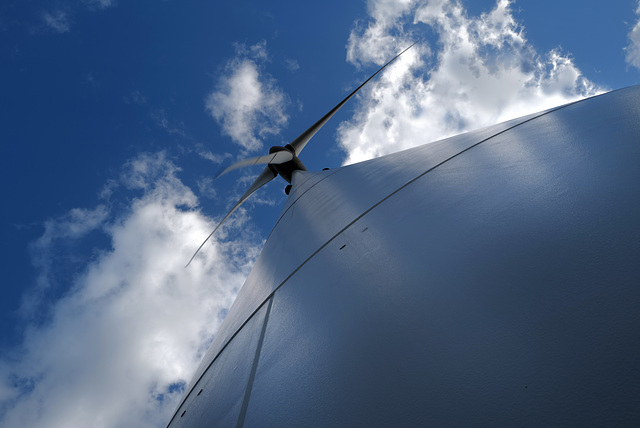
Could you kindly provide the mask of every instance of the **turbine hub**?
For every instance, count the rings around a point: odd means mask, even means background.
[[[298,170],[307,171],[307,169],[301,161],[295,154],[295,149],[291,145],[287,144],[286,146],[274,146],[270,148],[269,152],[270,154],[281,151],[286,151],[292,154],[293,158],[289,161],[284,163],[278,164],[269,164],[269,168],[270,168],[279,175],[285,180],[289,183],[291,183],[291,178],[294,171]]]

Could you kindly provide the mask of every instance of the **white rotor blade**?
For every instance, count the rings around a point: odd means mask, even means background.
[[[251,196],[254,192],[277,176],[278,175],[267,166],[250,187],[244,194],[227,215],[226,215],[198,248],[185,267],[186,269],[193,260],[205,244],[224,222],[225,220],[229,218],[234,211]]]
[[[290,144],[295,150],[295,154],[297,157],[309,141],[318,131],[340,108],[368,82],[401,55],[416,44],[418,42],[414,42],[413,44],[394,57],[383,66],[374,74],[357,88],[343,100],[324,116],[290,143]]]
[[[289,161],[293,159],[293,155],[289,152],[284,150],[283,151],[279,151],[262,156],[253,158],[246,159],[238,162],[228,167],[216,175],[215,179],[223,175],[232,170],[242,167],[247,166],[251,166],[261,164],[281,164]]]

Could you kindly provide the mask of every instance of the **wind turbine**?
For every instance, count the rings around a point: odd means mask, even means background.
[[[596,426],[640,427],[640,285],[640,85],[608,93],[363,162],[319,172],[299,171],[292,175],[294,188],[252,269],[183,394],[167,428],[297,426],[311,427],[344,426]]]
[[[219,177],[231,171],[242,167],[265,164],[267,165],[254,182],[222,220],[218,224],[197,249],[185,267],[188,267],[205,244],[227,219],[256,191],[279,175],[289,183],[295,171],[307,171],[306,167],[298,157],[310,140],[334,115],[341,107],[345,104],[365,85],[384,69],[417,43],[416,41],[385,64],[371,76],[315,123],[292,141],[284,146],[272,146],[267,155],[245,159],[234,164],[221,171],[215,178]],[[284,189],[288,195],[291,188],[290,184]]]

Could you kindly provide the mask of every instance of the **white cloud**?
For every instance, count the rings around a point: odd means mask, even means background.
[[[46,26],[52,30],[57,33],[64,33],[69,31],[71,23],[69,17],[67,13],[61,10],[50,12],[46,11],[41,14],[42,18]]]
[[[201,252],[187,270],[184,265],[215,223],[196,210],[197,198],[176,176],[177,169],[162,153],[143,155],[128,163],[117,185],[137,194],[124,213],[115,213],[101,205],[93,209],[72,211],[59,219],[48,222],[45,233],[34,246],[34,252],[49,263],[63,263],[65,256],[49,251],[52,244],[60,240],[79,240],[90,231],[99,230],[106,234],[112,244],[85,265],[65,294],[52,304],[48,320],[28,325],[22,346],[0,361],[0,425],[4,427],[138,427],[165,426],[188,382],[257,255],[260,241],[248,234],[232,242],[219,242],[225,231]],[[236,227],[246,219],[241,213],[224,228]]]
[[[353,119],[339,126],[339,142],[348,154],[346,163],[352,163],[437,140],[452,135],[506,120],[595,94],[601,90],[585,78],[569,57],[557,49],[541,55],[526,40],[523,27],[516,22],[511,12],[509,0],[498,0],[493,10],[478,17],[469,17],[461,4],[456,0],[408,1],[373,0],[368,3],[371,17],[369,24],[357,23],[350,36],[347,48],[347,59],[357,66],[371,62],[380,65],[425,33],[426,24],[439,39],[433,47],[423,41],[406,53],[393,66],[365,88],[360,98],[361,103]]]
[[[629,40],[629,44],[626,48],[626,59],[627,63],[635,67],[640,69],[640,18],[628,36]],[[636,10],[636,14],[640,16],[640,0]]]
[[[219,79],[215,90],[208,97],[206,101],[206,108],[222,128],[223,133],[231,137],[233,141],[248,151],[259,150],[262,146],[260,139],[270,134],[274,135],[279,133],[282,127],[286,125],[288,117],[285,113],[287,99],[281,90],[277,87],[274,79],[268,75],[261,72],[262,67],[267,59],[266,43],[262,42],[253,46],[237,45],[237,57],[229,61],[225,68],[225,75]]]
[[[355,23],[355,29],[350,33],[347,49],[347,60],[359,66],[371,62],[381,65],[397,54],[398,46],[407,46],[411,44],[412,34],[405,34],[403,18],[414,8],[417,0],[380,0],[366,2],[371,21],[364,29],[361,20]]]

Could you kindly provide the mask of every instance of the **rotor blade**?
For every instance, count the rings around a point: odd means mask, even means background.
[[[289,144],[295,149],[295,154],[297,157],[309,141],[322,126],[355,94],[368,82],[401,55],[416,44],[418,42],[414,42],[412,45],[405,49],[383,66],[374,74],[357,88],[343,100],[324,116]]]
[[[277,173],[271,170],[271,168],[267,166],[250,187],[244,194],[227,215],[226,215],[198,248],[184,268],[188,267],[193,260],[205,244],[224,222],[225,220],[229,218],[234,211],[239,208],[241,204],[245,202],[254,192],[277,176]]]
[[[283,151],[279,151],[262,156],[253,158],[246,159],[238,162],[228,167],[217,174],[214,179],[219,177],[223,175],[232,170],[246,166],[251,166],[261,164],[281,164],[289,161],[293,159],[293,155],[289,152],[284,150]]]

